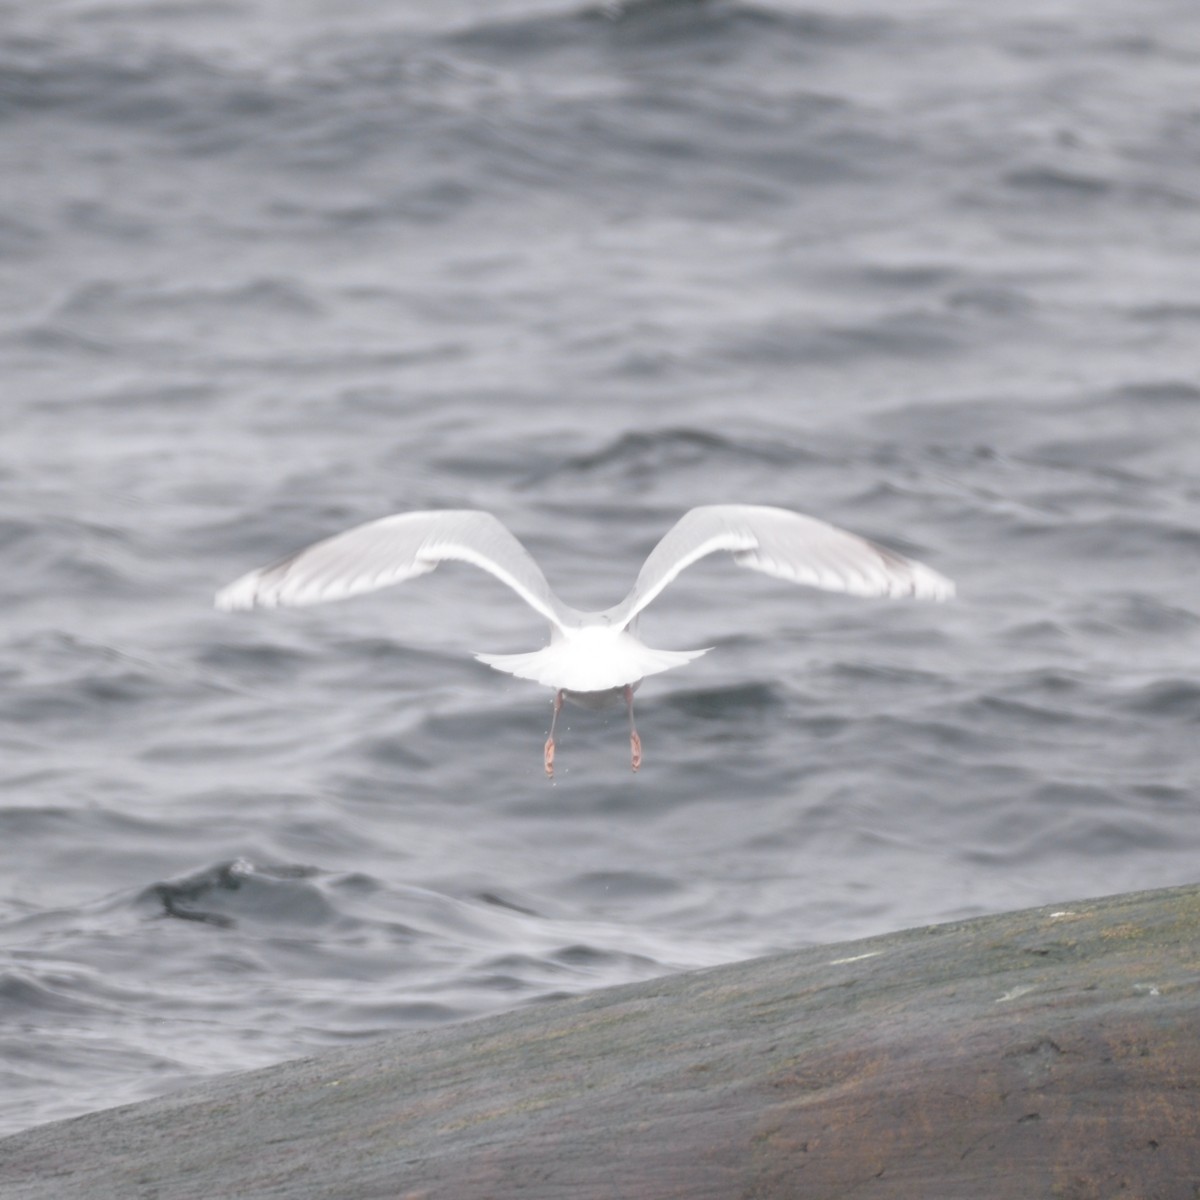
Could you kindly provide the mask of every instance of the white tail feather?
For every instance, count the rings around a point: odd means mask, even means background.
[[[657,650],[646,646],[627,633],[606,629],[602,654],[590,643],[593,639],[565,637],[538,651],[508,655],[476,654],[476,659],[500,671],[553,688],[577,692],[599,692],[634,684],[643,678],[686,664],[706,653],[707,649],[684,651]]]

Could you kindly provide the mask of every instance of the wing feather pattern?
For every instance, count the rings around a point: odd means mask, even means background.
[[[716,551],[729,551],[738,565],[803,585],[867,597],[906,597],[935,600],[949,600],[956,591],[953,583],[928,567],[812,517],[773,507],[742,505],[714,505],[694,508],[685,514],[660,541],[647,558],[629,595],[609,613],[614,623],[623,628],[687,567]]]
[[[501,580],[539,613],[561,629],[571,612],[554,594],[537,564],[517,538],[491,513],[473,510],[439,510],[402,513],[372,521],[316,543],[270,566],[249,573],[217,593],[215,604],[223,610],[309,605],[368,592],[426,574],[445,561],[467,561]]]

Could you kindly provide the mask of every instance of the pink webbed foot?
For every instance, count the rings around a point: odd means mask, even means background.
[[[554,775],[555,742],[554,737],[557,721],[564,702],[564,690],[558,689],[555,695],[551,726],[544,748],[544,767],[547,778],[552,779]]]
[[[642,743],[634,725],[633,706],[633,685],[628,685],[623,689],[629,717],[631,753],[631,767],[633,772],[637,772],[642,763]]]

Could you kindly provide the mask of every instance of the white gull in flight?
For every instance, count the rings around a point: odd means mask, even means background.
[[[955,584],[928,567],[812,517],[773,507],[742,505],[709,505],[691,509],[673,526],[650,553],[625,599],[601,613],[579,611],[557,598],[529,552],[493,514],[472,509],[406,512],[371,521],[319,542],[272,565],[251,572],[216,593],[216,606],[225,610],[308,605],[364,593],[428,573],[446,560],[472,563],[500,579],[550,623],[550,645],[522,654],[479,654],[474,657],[500,671],[550,687],[555,691],[552,723],[544,749],[545,773],[553,775],[556,721],[565,698],[590,707],[622,697],[629,711],[632,770],[642,765],[641,742],[633,722],[633,692],[643,678],[688,663],[708,650],[671,651],[648,648],[634,633],[639,614],[688,566],[717,551],[729,551],[738,565],[799,584],[866,597],[907,597],[940,601],[953,597]]]

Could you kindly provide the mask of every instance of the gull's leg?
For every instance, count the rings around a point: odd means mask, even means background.
[[[633,689],[631,685],[625,685],[624,694],[629,715],[630,726],[631,760],[632,771],[637,772],[642,762],[642,751],[641,740],[634,725],[633,708]]]
[[[554,772],[553,766],[555,751],[554,734],[557,720],[564,701],[564,691],[560,689],[556,691],[553,710],[552,721],[548,737],[544,747],[544,766],[547,777],[552,779]]]

